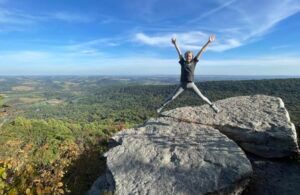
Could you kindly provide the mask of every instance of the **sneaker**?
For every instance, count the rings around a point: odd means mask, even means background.
[[[161,107],[156,110],[158,115],[159,114],[160,114],[163,108],[164,107]]]
[[[215,106],[217,105],[214,104],[210,105],[213,110],[217,113],[219,112],[219,109]]]

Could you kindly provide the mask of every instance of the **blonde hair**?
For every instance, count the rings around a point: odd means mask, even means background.
[[[193,58],[193,52],[191,50],[187,50],[189,51],[186,51],[184,55],[186,59],[186,57],[190,52],[192,55]]]

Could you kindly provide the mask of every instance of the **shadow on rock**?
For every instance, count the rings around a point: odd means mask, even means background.
[[[107,140],[102,140],[97,146],[93,146],[93,145],[85,147],[86,149],[68,168],[64,177],[63,181],[69,191],[68,190],[67,194],[72,194],[77,195],[85,194],[90,188],[95,180],[101,175],[105,173],[106,167],[106,159],[102,155],[107,149]]]
[[[285,194],[289,194],[294,195],[299,194],[300,190],[300,155],[278,159],[266,159],[256,156],[252,154],[247,154],[247,156],[250,160],[254,171],[253,177],[248,187],[243,193],[243,195],[248,195],[255,194],[259,195],[270,194],[278,195]]]

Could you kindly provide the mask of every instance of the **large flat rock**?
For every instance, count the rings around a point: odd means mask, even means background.
[[[291,123],[288,112],[285,108],[283,102],[280,98],[276,97],[261,95],[255,95],[253,96],[242,96],[229,98],[215,102],[218,108],[220,108],[221,112],[216,114],[208,105],[206,105],[195,107],[183,107],[163,112],[162,115],[170,117],[177,120],[201,124],[208,125],[218,129],[240,145],[244,150],[263,157],[272,158],[282,157],[292,155],[299,152],[295,127],[293,123]]]
[[[114,179],[116,194],[164,194],[205,194],[209,193],[232,194],[240,194],[248,183],[249,177],[252,173],[252,168],[250,162],[237,144],[215,129],[211,127],[193,123],[179,122],[173,119],[161,117],[157,119],[151,119],[146,122],[144,126],[134,129],[124,130],[113,137],[120,145],[111,149],[106,153],[107,159],[107,165]]]

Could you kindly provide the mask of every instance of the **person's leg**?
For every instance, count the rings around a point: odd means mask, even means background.
[[[207,103],[210,105],[212,105],[211,101],[201,93],[197,86],[193,83],[189,83],[188,88],[192,88],[195,93]]]
[[[213,110],[217,113],[219,112],[219,110],[216,106],[216,105],[211,103],[211,102],[208,98],[203,95],[194,83],[188,83],[190,84],[186,87],[191,88],[192,88],[195,93],[207,103],[211,106]]]
[[[160,108],[157,109],[157,113],[160,113],[164,107],[179,96],[184,90],[183,86],[181,84],[174,90],[173,94],[172,94],[161,104]]]

